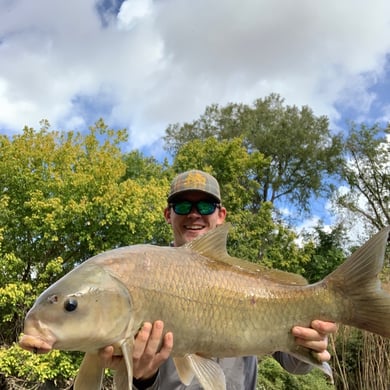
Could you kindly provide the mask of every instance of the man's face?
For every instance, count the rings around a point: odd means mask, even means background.
[[[223,207],[217,208],[211,215],[201,215],[195,207],[192,208],[189,214],[185,215],[177,215],[172,208],[169,207],[165,209],[164,214],[166,221],[173,226],[172,227],[174,238],[174,246],[180,246],[191,241],[201,235],[223,223],[226,217],[226,209]],[[204,193],[197,191],[188,191],[183,194],[174,201],[188,201],[192,202],[205,201],[213,201],[211,197]]]

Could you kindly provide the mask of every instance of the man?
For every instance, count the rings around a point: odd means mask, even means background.
[[[173,246],[180,246],[191,241],[224,222],[227,214],[226,208],[222,206],[219,185],[214,177],[202,171],[192,170],[178,175],[173,181],[168,199],[168,205],[164,211],[165,220],[172,226],[174,239]],[[133,357],[133,388],[140,390],[146,389],[157,390],[201,389],[196,379],[187,387],[182,384],[178,376],[170,355],[174,342],[174,335],[169,332],[164,335],[164,325],[162,321],[157,321],[153,324],[145,323],[135,338]],[[217,360],[225,373],[227,389],[248,390],[256,390],[257,372],[257,357],[226,358]],[[310,349],[321,363],[330,360],[330,355],[327,349],[327,335],[336,332],[336,324],[317,320],[312,322],[311,328],[294,327],[292,331],[297,343]],[[294,358],[288,354],[277,352],[273,356],[289,372],[299,374],[305,374],[310,371],[311,366]],[[105,367],[115,368],[116,364],[122,358],[113,356],[113,347],[107,347],[100,352]]]

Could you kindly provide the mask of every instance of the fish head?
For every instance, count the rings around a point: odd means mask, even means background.
[[[74,350],[86,352],[96,350],[107,345],[110,345],[126,337],[132,322],[132,308],[130,294],[124,285],[102,267],[92,264],[82,264],[52,285],[40,295],[26,316],[24,324],[24,331],[19,343],[22,348],[38,353],[46,353],[52,349],[69,350]]]

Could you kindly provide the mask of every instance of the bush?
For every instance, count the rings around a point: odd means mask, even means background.
[[[308,375],[296,375],[290,374],[280,366],[280,365],[276,360],[271,357],[265,357],[259,361],[258,379],[257,390],[334,390],[334,386],[330,384],[328,380],[322,371],[318,369],[313,369]]]
[[[23,378],[25,384],[25,388],[32,388],[34,384],[43,383],[51,381],[59,385],[67,382],[75,376],[81,362],[82,355],[79,353],[72,353],[53,350],[47,354],[41,355],[34,354],[22,349],[16,343],[8,348],[4,347],[0,348],[0,371],[5,378],[12,377]]]

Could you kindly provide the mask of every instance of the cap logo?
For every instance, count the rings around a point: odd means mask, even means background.
[[[185,187],[197,186],[201,185],[205,187],[206,187],[207,181],[206,177],[200,173],[198,172],[190,172],[185,180]]]
[[[209,174],[205,172],[198,170],[191,170],[178,175],[174,179],[171,184],[171,189],[168,198],[169,203],[174,196],[182,192],[189,191],[200,191],[210,195],[220,201],[220,192],[219,185],[215,178]]]

